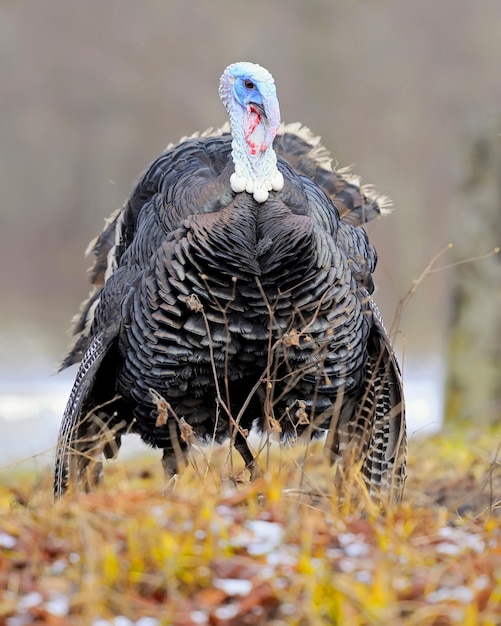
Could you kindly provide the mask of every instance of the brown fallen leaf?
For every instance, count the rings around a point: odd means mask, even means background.
[[[156,427],[160,427],[166,424],[168,419],[168,414],[171,407],[169,403],[154,389],[150,388],[149,390],[150,396],[155,404],[157,411],[157,418],[155,424]]]

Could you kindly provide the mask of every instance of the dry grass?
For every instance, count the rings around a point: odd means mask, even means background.
[[[157,458],[147,455],[128,462],[109,464],[104,485],[95,493],[69,496],[54,506],[49,475],[4,470],[0,490],[0,624],[10,626],[29,624],[131,625],[286,625],[473,625],[501,624],[501,524],[497,502],[501,484],[496,437],[459,432],[411,442],[409,476],[404,503],[383,514],[366,499],[341,501],[332,494],[333,470],[324,463],[319,442],[304,448],[271,450],[264,475],[252,484],[242,480],[237,459],[229,463],[227,448],[214,451],[209,469],[201,452],[167,493],[162,493],[162,472]]]

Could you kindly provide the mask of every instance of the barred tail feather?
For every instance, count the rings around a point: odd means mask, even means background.
[[[104,332],[100,332],[94,339],[82,360],[67,404],[64,413],[58,437],[56,452],[54,478],[54,494],[57,500],[67,491],[70,483],[78,479],[83,474],[91,458],[90,453],[100,435],[96,430],[96,422],[93,418],[92,413],[86,413],[86,408],[95,378],[99,368],[109,349],[109,344],[105,341]]]
[[[332,430],[328,444],[332,460],[340,459],[345,465],[360,464],[360,470],[370,495],[374,497],[381,497],[388,502],[395,502],[401,499],[405,482],[406,460],[406,430],[402,383],[399,368],[383,328],[376,323],[368,344],[369,351],[364,379],[361,392],[356,398],[346,399],[336,423],[332,425]]]

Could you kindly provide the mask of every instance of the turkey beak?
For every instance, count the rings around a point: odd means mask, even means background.
[[[250,104],[251,109],[257,112],[263,119],[266,123],[268,123],[268,119],[265,108],[264,108],[263,104],[260,104],[252,102]]]

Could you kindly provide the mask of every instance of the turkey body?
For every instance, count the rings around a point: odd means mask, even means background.
[[[123,432],[137,432],[146,443],[164,450],[163,464],[167,475],[176,473],[187,445],[186,428],[198,439],[221,441],[230,436],[252,472],[256,465],[245,439],[252,428],[279,433],[283,439],[314,438],[330,430],[329,445],[333,461],[354,446],[369,488],[400,496],[405,472],[405,425],[400,374],[371,293],[376,254],[361,225],[380,212],[376,201],[366,197],[358,186],[331,169],[324,150],[306,129],[296,125],[279,129],[274,145],[283,186],[258,203],[250,193],[232,191],[232,135],[221,130],[183,140],[160,156],[142,176],[125,206],[111,218],[94,244],[93,290],[74,328],[78,339],[62,366],[82,361],[61,425],[56,461],[55,494],[62,495],[70,482],[89,486],[98,470],[95,460],[116,453]]]

